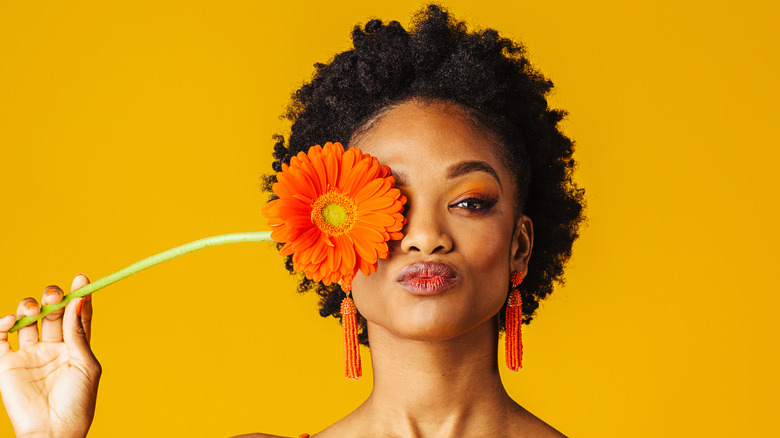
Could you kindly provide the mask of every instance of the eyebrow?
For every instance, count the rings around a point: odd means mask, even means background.
[[[447,178],[451,179],[473,172],[484,172],[489,174],[494,177],[498,184],[500,189],[504,191],[497,173],[494,168],[484,161],[464,161],[450,166],[447,170]]]
[[[469,173],[479,171],[487,173],[494,177],[498,184],[500,189],[504,191],[497,173],[494,168],[484,161],[475,161],[465,161],[449,166],[447,170],[447,178],[451,179],[459,177]],[[390,172],[395,179],[395,186],[406,186],[406,174],[394,169]]]

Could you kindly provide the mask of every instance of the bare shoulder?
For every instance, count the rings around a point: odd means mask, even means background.
[[[275,435],[260,433],[251,433],[249,434],[244,434],[232,437],[230,438],[289,438],[287,437],[286,437]]]
[[[513,423],[513,432],[512,436],[519,436],[535,438],[567,438],[565,435],[524,408],[518,405],[518,409],[515,413],[515,421]]]

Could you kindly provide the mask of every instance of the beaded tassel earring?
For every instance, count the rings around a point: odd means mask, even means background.
[[[345,368],[345,377],[352,380],[356,380],[362,376],[361,357],[360,359],[357,324],[357,310],[352,299],[350,298],[351,286],[349,282],[343,282],[341,286],[346,295],[341,304],[341,309],[343,333]]]
[[[505,343],[506,363],[507,367],[513,371],[518,371],[522,366],[522,338],[521,334],[522,314],[522,299],[521,294],[518,288],[523,279],[523,274],[519,271],[514,271],[511,278],[512,289],[509,295],[507,303],[505,323],[506,331]]]

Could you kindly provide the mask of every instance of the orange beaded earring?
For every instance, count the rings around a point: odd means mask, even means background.
[[[362,376],[362,371],[357,330],[357,311],[353,301],[350,297],[351,285],[347,282],[343,282],[341,286],[346,295],[341,304],[341,309],[344,343],[345,375],[348,379],[355,380]]]
[[[509,369],[513,371],[518,371],[522,366],[522,338],[521,334],[522,314],[522,299],[521,294],[518,288],[523,279],[523,273],[519,271],[513,271],[511,279],[512,289],[509,295],[507,303],[505,323],[506,333],[505,342],[506,364]]]

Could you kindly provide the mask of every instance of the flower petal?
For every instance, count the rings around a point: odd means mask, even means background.
[[[364,213],[359,211],[358,215],[358,222],[370,223],[377,225],[381,227],[389,227],[394,225],[396,221],[391,215],[381,212],[376,212],[370,210]]]
[[[355,244],[355,248],[357,253],[360,258],[369,262],[372,263],[376,262],[376,253],[371,244],[371,243],[364,239],[358,235],[353,236],[353,241]]]
[[[359,183],[362,174],[368,170],[370,164],[369,164],[368,160],[361,160],[355,164],[354,168],[350,171],[345,180],[344,185],[343,191],[354,197],[354,193],[358,183]]]
[[[311,175],[313,180],[315,181],[315,185],[320,189],[318,193],[322,194],[328,191],[327,176],[327,172],[323,160],[323,156],[320,151],[316,151],[313,153],[310,152],[312,166],[315,170],[315,174]]]
[[[370,275],[371,272],[375,272],[377,268],[377,264],[376,262],[372,263],[365,261],[367,260],[359,259],[359,267],[361,271],[365,275]]]
[[[335,238],[336,244],[341,250],[342,263],[352,269],[355,265],[356,256],[354,243],[346,236],[339,236]]]
[[[355,162],[355,153],[354,153],[357,149],[353,148],[346,151],[342,156],[341,169],[340,167],[337,183],[337,188],[343,192],[346,192],[345,185],[347,178],[352,172]]]
[[[381,179],[376,179],[371,181],[359,190],[353,197],[356,203],[360,204],[365,201],[370,197],[376,194],[382,187],[385,182]]]
[[[357,223],[353,231],[354,233],[371,242],[377,243],[385,241],[380,231],[376,230],[371,226],[367,224],[361,224]]]
[[[292,215],[286,219],[285,223],[288,227],[301,228],[307,228],[313,225],[310,218],[311,217],[299,215]]]
[[[400,240],[404,237],[402,233],[398,232],[389,232],[390,240]]]
[[[392,198],[381,197],[377,198],[372,198],[367,200],[363,202],[358,205],[359,210],[365,211],[366,210],[380,210],[392,206],[396,201]]]

